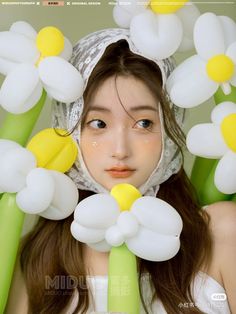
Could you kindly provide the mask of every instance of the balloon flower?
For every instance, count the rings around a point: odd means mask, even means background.
[[[0,212],[1,216],[0,225],[0,289],[0,313],[4,313],[4,309],[6,303],[19,242],[24,215],[23,213],[37,214],[48,219],[58,220],[66,218],[73,212],[78,200],[78,191],[72,180],[62,173],[70,169],[75,160],[77,155],[77,147],[73,140],[70,136],[63,136],[65,130],[57,130],[61,135],[57,134],[54,129],[46,129],[37,134],[28,144],[27,149],[13,141],[2,139],[0,141],[0,191],[5,192],[0,201]]]
[[[34,106],[39,100],[42,94],[43,88],[47,91],[48,95],[59,101],[66,102],[71,102],[80,97],[83,91],[83,81],[81,75],[74,66],[67,61],[71,56],[72,52],[72,47],[70,43],[56,27],[46,27],[40,30],[38,35],[29,23],[21,21],[13,24],[8,32],[0,32],[0,73],[7,75],[0,89],[0,103],[4,109],[11,113],[18,114],[26,112]]]
[[[62,173],[68,170],[74,162],[77,155],[77,149],[71,137],[60,138],[53,129],[46,129],[37,134],[30,142],[26,149],[15,142],[8,140],[0,139],[0,192],[12,193],[16,193],[16,203],[19,208],[26,213],[33,214],[39,214],[45,218],[57,220],[67,218],[74,210],[78,201],[78,191],[72,180],[69,177]]]
[[[183,226],[181,217],[174,208],[164,201],[157,198],[148,196],[142,197],[139,191],[131,185],[127,184],[118,184],[112,189],[110,194],[98,194],[90,196],[79,203],[76,208],[71,228],[72,235],[78,240],[99,251],[106,252],[110,251],[109,260],[108,299],[108,310],[115,312],[123,312],[136,314],[140,312],[140,299],[138,286],[136,256],[151,261],[162,261],[170,259],[176,255],[180,247],[180,241],[179,237]],[[121,286],[123,281],[125,286]]]
[[[205,13],[198,18],[194,27],[194,42],[197,54],[187,59],[174,70],[167,80],[167,90],[171,99],[177,106],[187,108],[194,107],[202,103],[207,100],[215,94],[220,86],[226,95],[231,93],[231,85],[236,86],[236,23],[228,17],[224,16],[217,16],[212,13]]]
[[[79,72],[67,61],[72,53],[72,47],[68,39],[55,27],[46,27],[37,33],[28,23],[20,21],[13,24],[8,32],[0,32],[0,72],[6,76],[0,90],[0,104],[8,113],[0,129],[1,147],[0,171],[1,175],[0,192],[5,192],[0,199],[0,314],[4,313],[21,235],[25,212],[37,213],[50,219],[61,219],[70,214],[75,205],[76,193],[72,183],[62,173],[71,166],[75,157],[75,150],[70,154],[64,154],[63,149],[70,146],[65,141],[65,136],[60,136],[59,143],[54,137],[52,142],[46,145],[47,135],[36,141],[35,145],[30,144],[30,151],[23,148],[26,144],[46,100],[46,90],[49,96],[61,101],[68,102],[75,101],[83,93],[83,81]],[[65,192],[65,188],[69,197],[62,197]],[[36,180],[41,189],[36,188]],[[63,167],[59,166],[60,157]],[[61,144],[52,145],[53,141]],[[32,151],[32,145],[36,148]]]
[[[164,59],[171,56],[177,51],[185,51],[193,48],[193,36],[192,36],[194,24],[200,14],[199,10],[190,1],[186,0],[179,3],[173,0],[154,0],[141,2],[136,0],[133,0],[128,3],[124,3],[124,1],[118,1],[114,8],[113,15],[115,22],[121,27],[130,28],[130,36],[136,47],[143,53],[151,58]]]
[[[236,74],[235,70],[236,58],[236,24],[233,20],[226,16],[217,16],[212,13],[205,13],[198,18],[194,27],[194,43],[197,53],[180,64],[172,73],[167,80],[166,87],[172,101],[179,107],[189,108],[197,106],[214,96],[216,104],[226,101],[236,101]],[[197,157],[194,163],[191,176],[191,180],[197,191],[200,203],[204,205],[214,202],[229,199],[230,196],[219,191],[214,184],[214,174],[217,164],[217,160],[209,160],[202,157]]]
[[[196,155],[207,158],[220,159],[220,160],[215,170],[214,182],[218,190],[226,194],[231,194],[236,193],[236,176],[231,174],[236,173],[236,104],[232,102],[223,102],[215,107],[212,112],[211,117],[212,123],[199,124],[193,127],[189,132],[187,136],[187,146],[190,152]]]

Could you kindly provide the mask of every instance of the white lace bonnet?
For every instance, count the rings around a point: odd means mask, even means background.
[[[128,42],[130,50],[134,53],[149,59],[135,47],[134,43],[130,40],[129,30],[119,28],[102,30],[92,33],[83,38],[74,46],[72,56],[70,61],[80,72],[84,80],[85,88],[87,84],[90,74],[102,56],[106,48],[111,44],[123,39]],[[178,172],[182,164],[182,157],[179,149],[175,143],[166,135],[163,124],[162,113],[160,109],[162,136],[162,150],[161,157],[157,166],[148,179],[142,186],[138,187],[140,191],[143,195],[155,196],[159,188],[159,185],[165,181],[173,174]],[[88,170],[85,164],[79,146],[81,129],[80,131],[80,124],[72,134],[78,145],[79,155],[78,159],[67,174],[74,182],[79,189],[92,191],[96,193],[109,193],[106,189],[93,179]],[[54,101],[52,115],[52,125],[56,128],[64,128],[71,131],[80,118],[82,113],[84,104],[83,97],[81,97],[74,102],[69,104]],[[161,71],[162,75],[163,87],[165,86],[166,79],[172,71],[174,67],[173,61],[169,58],[162,60],[151,59],[157,64]],[[173,105],[172,107],[177,123],[182,126],[184,115],[184,110]]]

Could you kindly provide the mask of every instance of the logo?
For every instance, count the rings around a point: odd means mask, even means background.
[[[228,298],[227,297],[225,293],[214,293],[211,295],[211,299],[215,301],[224,301]]]

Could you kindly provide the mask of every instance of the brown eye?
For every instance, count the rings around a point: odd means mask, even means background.
[[[136,126],[139,128],[148,129],[152,127],[153,123],[151,120],[147,119],[144,119],[137,121],[135,125]]]
[[[102,129],[106,127],[106,123],[103,121],[98,119],[94,119],[94,120],[89,121],[87,124],[91,127],[95,129]]]

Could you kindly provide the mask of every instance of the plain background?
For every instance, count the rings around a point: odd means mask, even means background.
[[[96,30],[113,27],[118,27],[113,20],[112,12],[115,1],[109,1],[105,0],[92,2],[101,3],[97,5],[91,4],[92,1],[83,1],[75,0],[82,5],[72,5],[72,0],[68,6],[65,0],[65,5],[61,7],[53,7],[43,6],[41,1],[40,5],[3,5],[2,0],[0,3],[0,31],[4,31],[8,30],[12,23],[21,20],[26,21],[32,25],[37,31],[46,26],[54,26],[59,28],[70,41],[74,44],[85,35]],[[226,15],[232,18],[236,21],[236,1],[203,1],[193,1],[198,7],[201,13],[208,12],[213,12],[218,15]],[[214,105],[214,101],[212,99],[194,109],[188,109],[186,114],[185,133],[195,124],[209,121],[210,113]],[[34,129],[33,134],[45,128],[50,127],[50,102],[48,99]],[[186,152],[185,157],[185,169],[189,175],[194,160],[193,156]],[[194,51],[183,54],[178,54],[175,56],[178,63],[194,53]],[[6,114],[0,106],[0,123],[2,122]],[[4,77],[0,75],[0,83],[3,81]],[[29,226],[27,217],[25,225]],[[31,215],[30,221],[33,221]]]

